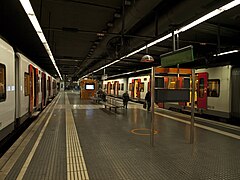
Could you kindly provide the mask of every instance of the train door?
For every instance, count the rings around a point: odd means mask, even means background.
[[[39,82],[38,70],[39,69],[35,68],[34,73],[34,97],[35,95],[34,102],[34,106],[36,107],[37,106],[39,101],[38,97],[39,93],[39,86],[38,82],[39,84],[38,80]]]
[[[231,86],[231,116],[235,121],[240,119],[240,103],[239,105],[240,99],[240,91],[239,93],[240,85],[240,69],[238,66],[237,68],[233,68],[232,70],[231,77],[232,81]]]
[[[133,96],[134,94],[133,98],[137,98],[137,90],[138,86],[138,82],[135,78],[133,85],[133,91],[134,93]]]
[[[52,77],[48,76],[48,99],[52,98],[51,97],[51,92],[52,94],[51,89],[51,78]]]
[[[45,107],[46,103],[45,101],[46,99],[46,74],[42,72],[41,86],[42,92],[42,107]]]
[[[33,113],[34,105],[34,69],[32,65],[29,65],[29,84],[30,88],[29,101],[29,111],[31,115]]]
[[[151,80],[149,80],[147,88],[147,91],[150,91],[151,89]]]
[[[130,85],[130,89],[128,90],[131,90],[131,98],[134,98],[134,79],[132,79],[132,81]]]
[[[109,81],[107,84],[107,94],[110,95],[111,93],[111,83]]]
[[[140,89],[141,79],[138,79],[137,82],[136,90],[136,94],[138,99],[140,98]]]
[[[184,88],[185,83],[184,82],[184,77],[178,77],[177,86],[177,88],[181,88],[179,89]],[[186,102],[179,102],[177,103],[181,106],[185,106],[186,104]]]
[[[118,96],[119,94],[119,81],[114,82],[115,84],[115,90],[114,95]]]
[[[207,95],[208,79],[208,73],[206,72],[202,73],[198,73],[198,79],[197,96],[197,108],[206,109],[207,109]]]

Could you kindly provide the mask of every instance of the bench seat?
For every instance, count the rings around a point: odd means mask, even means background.
[[[119,105],[106,102],[101,102],[101,105],[102,103],[105,107],[106,109],[108,106],[111,111],[111,108],[114,108],[116,113],[118,107],[119,108],[123,108],[123,105]]]
[[[103,98],[95,97],[90,97],[90,99],[94,102],[98,103],[103,100],[101,99]]]

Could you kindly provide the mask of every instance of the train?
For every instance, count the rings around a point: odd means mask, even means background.
[[[30,117],[35,115],[46,107],[48,102],[52,99],[57,95],[57,83],[56,79],[49,74],[20,52],[15,52],[12,46],[6,41],[2,38],[0,38],[0,141],[1,141],[17,129]]]
[[[224,65],[220,66],[205,68],[195,69],[195,87],[194,102],[195,112],[201,115],[208,115],[212,117],[219,117],[220,119],[229,121],[232,120],[240,121],[240,90],[240,67],[235,66],[231,65]],[[130,98],[135,101],[144,101],[145,95],[150,88],[150,73],[146,73],[146,74],[134,77],[127,77],[115,79],[108,79],[103,81],[103,86],[105,91],[108,95],[117,96],[121,97],[124,92],[128,91]],[[159,67],[160,71],[156,72],[156,77],[162,79],[161,89],[176,90],[180,88],[184,88],[184,83],[186,86],[185,88],[189,88],[189,99],[191,99],[191,94],[190,87],[192,87],[191,76],[191,69],[163,68]],[[189,102],[183,101],[185,102],[158,102],[159,107],[167,109],[177,110],[182,111],[190,111],[191,104],[190,100]]]

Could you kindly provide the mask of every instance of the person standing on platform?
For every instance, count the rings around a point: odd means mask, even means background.
[[[145,100],[147,105],[147,110],[150,111],[151,103],[151,93],[152,92],[148,91],[145,96]]]
[[[129,99],[128,91],[126,91],[123,95],[123,104],[126,109],[127,109],[127,107]]]
[[[106,98],[106,94],[105,89],[102,94],[102,99],[105,103],[107,101]]]

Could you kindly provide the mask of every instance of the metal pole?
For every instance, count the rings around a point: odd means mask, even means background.
[[[195,109],[194,107],[195,101],[194,103],[195,99],[194,101],[195,97],[195,69],[192,69],[192,85],[191,100],[191,117],[190,132],[190,144],[193,144],[194,140],[194,113]]]
[[[154,105],[155,95],[154,91],[155,87],[155,67],[152,67],[151,76],[151,131],[150,142],[153,147],[154,145]]]
[[[177,39],[176,49],[179,49],[179,34],[176,35]]]
[[[175,38],[174,31],[172,33],[172,37],[173,47],[173,51],[177,50],[176,49],[176,42]]]

